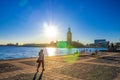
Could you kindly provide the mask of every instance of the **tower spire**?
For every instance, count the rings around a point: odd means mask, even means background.
[[[69,24],[68,29],[68,31],[71,31],[70,26]]]
[[[69,33],[71,31],[69,26],[68,29]]]

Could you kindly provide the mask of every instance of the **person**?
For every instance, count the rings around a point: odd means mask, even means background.
[[[91,49],[90,48],[89,53],[91,53]]]
[[[39,72],[39,68],[42,62],[42,70],[44,71],[45,70],[44,67],[44,58],[43,49],[41,49],[39,53],[39,56],[37,60],[38,65],[37,68],[37,72]]]
[[[98,52],[98,51],[96,48],[95,53],[96,56]]]

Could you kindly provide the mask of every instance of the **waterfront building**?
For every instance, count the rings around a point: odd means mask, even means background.
[[[106,47],[106,46],[108,42],[108,41],[105,40],[107,39],[96,39],[98,40],[94,40],[94,45],[98,47]]]
[[[70,46],[72,42],[72,35],[70,27],[68,28],[67,37],[67,42]]]

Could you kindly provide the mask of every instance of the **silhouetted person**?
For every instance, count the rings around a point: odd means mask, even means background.
[[[91,54],[91,49],[89,51]]]
[[[39,53],[39,56],[37,60],[38,66],[37,67],[37,71],[39,71],[39,68],[42,62],[42,66],[43,72],[45,70],[44,67],[44,58],[43,49],[41,49]]]
[[[95,55],[97,55],[98,51],[96,49],[95,51]]]

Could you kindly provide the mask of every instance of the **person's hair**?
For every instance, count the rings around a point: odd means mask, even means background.
[[[43,49],[41,49],[39,53],[39,56],[43,51]]]
[[[41,49],[40,52],[43,52],[43,49]]]
[[[41,48],[40,53],[43,52],[43,48],[42,50]]]

